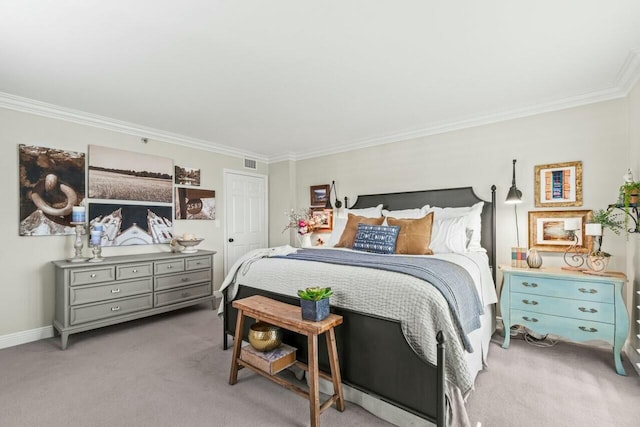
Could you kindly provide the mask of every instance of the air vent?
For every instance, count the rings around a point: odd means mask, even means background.
[[[257,168],[257,161],[253,159],[249,159],[245,158],[244,161],[244,168],[249,169],[256,170]]]

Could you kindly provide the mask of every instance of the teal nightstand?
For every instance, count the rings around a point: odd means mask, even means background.
[[[513,325],[522,325],[540,334],[554,334],[576,341],[585,341],[599,339],[609,342],[613,347],[615,367],[618,374],[626,375],[621,359],[621,350],[629,332],[629,319],[622,297],[622,289],[627,278],[621,273],[609,273],[613,276],[599,276],[553,268],[531,269],[501,266],[504,278],[500,301],[505,334],[503,348],[508,348],[510,343],[509,329]]]

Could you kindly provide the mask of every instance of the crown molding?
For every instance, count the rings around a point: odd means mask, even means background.
[[[623,92],[625,96],[628,95],[640,79],[640,48],[638,49],[631,50],[618,74],[616,81],[616,86]]]
[[[229,156],[242,158],[249,157],[258,161],[265,162],[269,161],[264,155],[242,150],[205,140],[190,137],[123,121],[68,108],[6,93],[0,91],[0,107],[8,109],[84,125],[136,136],[144,137],[154,140]]]

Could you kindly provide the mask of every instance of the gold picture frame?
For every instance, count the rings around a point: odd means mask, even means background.
[[[330,232],[333,230],[333,209],[320,208],[316,208],[312,207],[311,209],[313,217],[318,220],[317,223],[318,224],[313,232],[319,233]]]
[[[587,221],[592,215],[592,210],[567,210],[565,211],[529,211],[528,216],[529,239],[528,241],[529,249],[534,249],[544,252],[563,252],[574,243],[571,232],[564,230],[564,220],[569,219],[579,219],[581,228],[578,238],[577,250],[582,253],[587,253],[590,245],[590,238],[585,235],[585,225]]]
[[[535,201],[535,207],[569,207],[582,206],[583,199],[582,190],[582,161],[569,162],[540,165],[534,167],[535,190],[534,193]]]

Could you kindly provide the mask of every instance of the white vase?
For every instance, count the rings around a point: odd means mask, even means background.
[[[299,235],[298,233],[298,238],[300,242],[301,247],[304,248],[308,248],[312,247],[311,238],[311,233],[305,233],[307,234]]]

